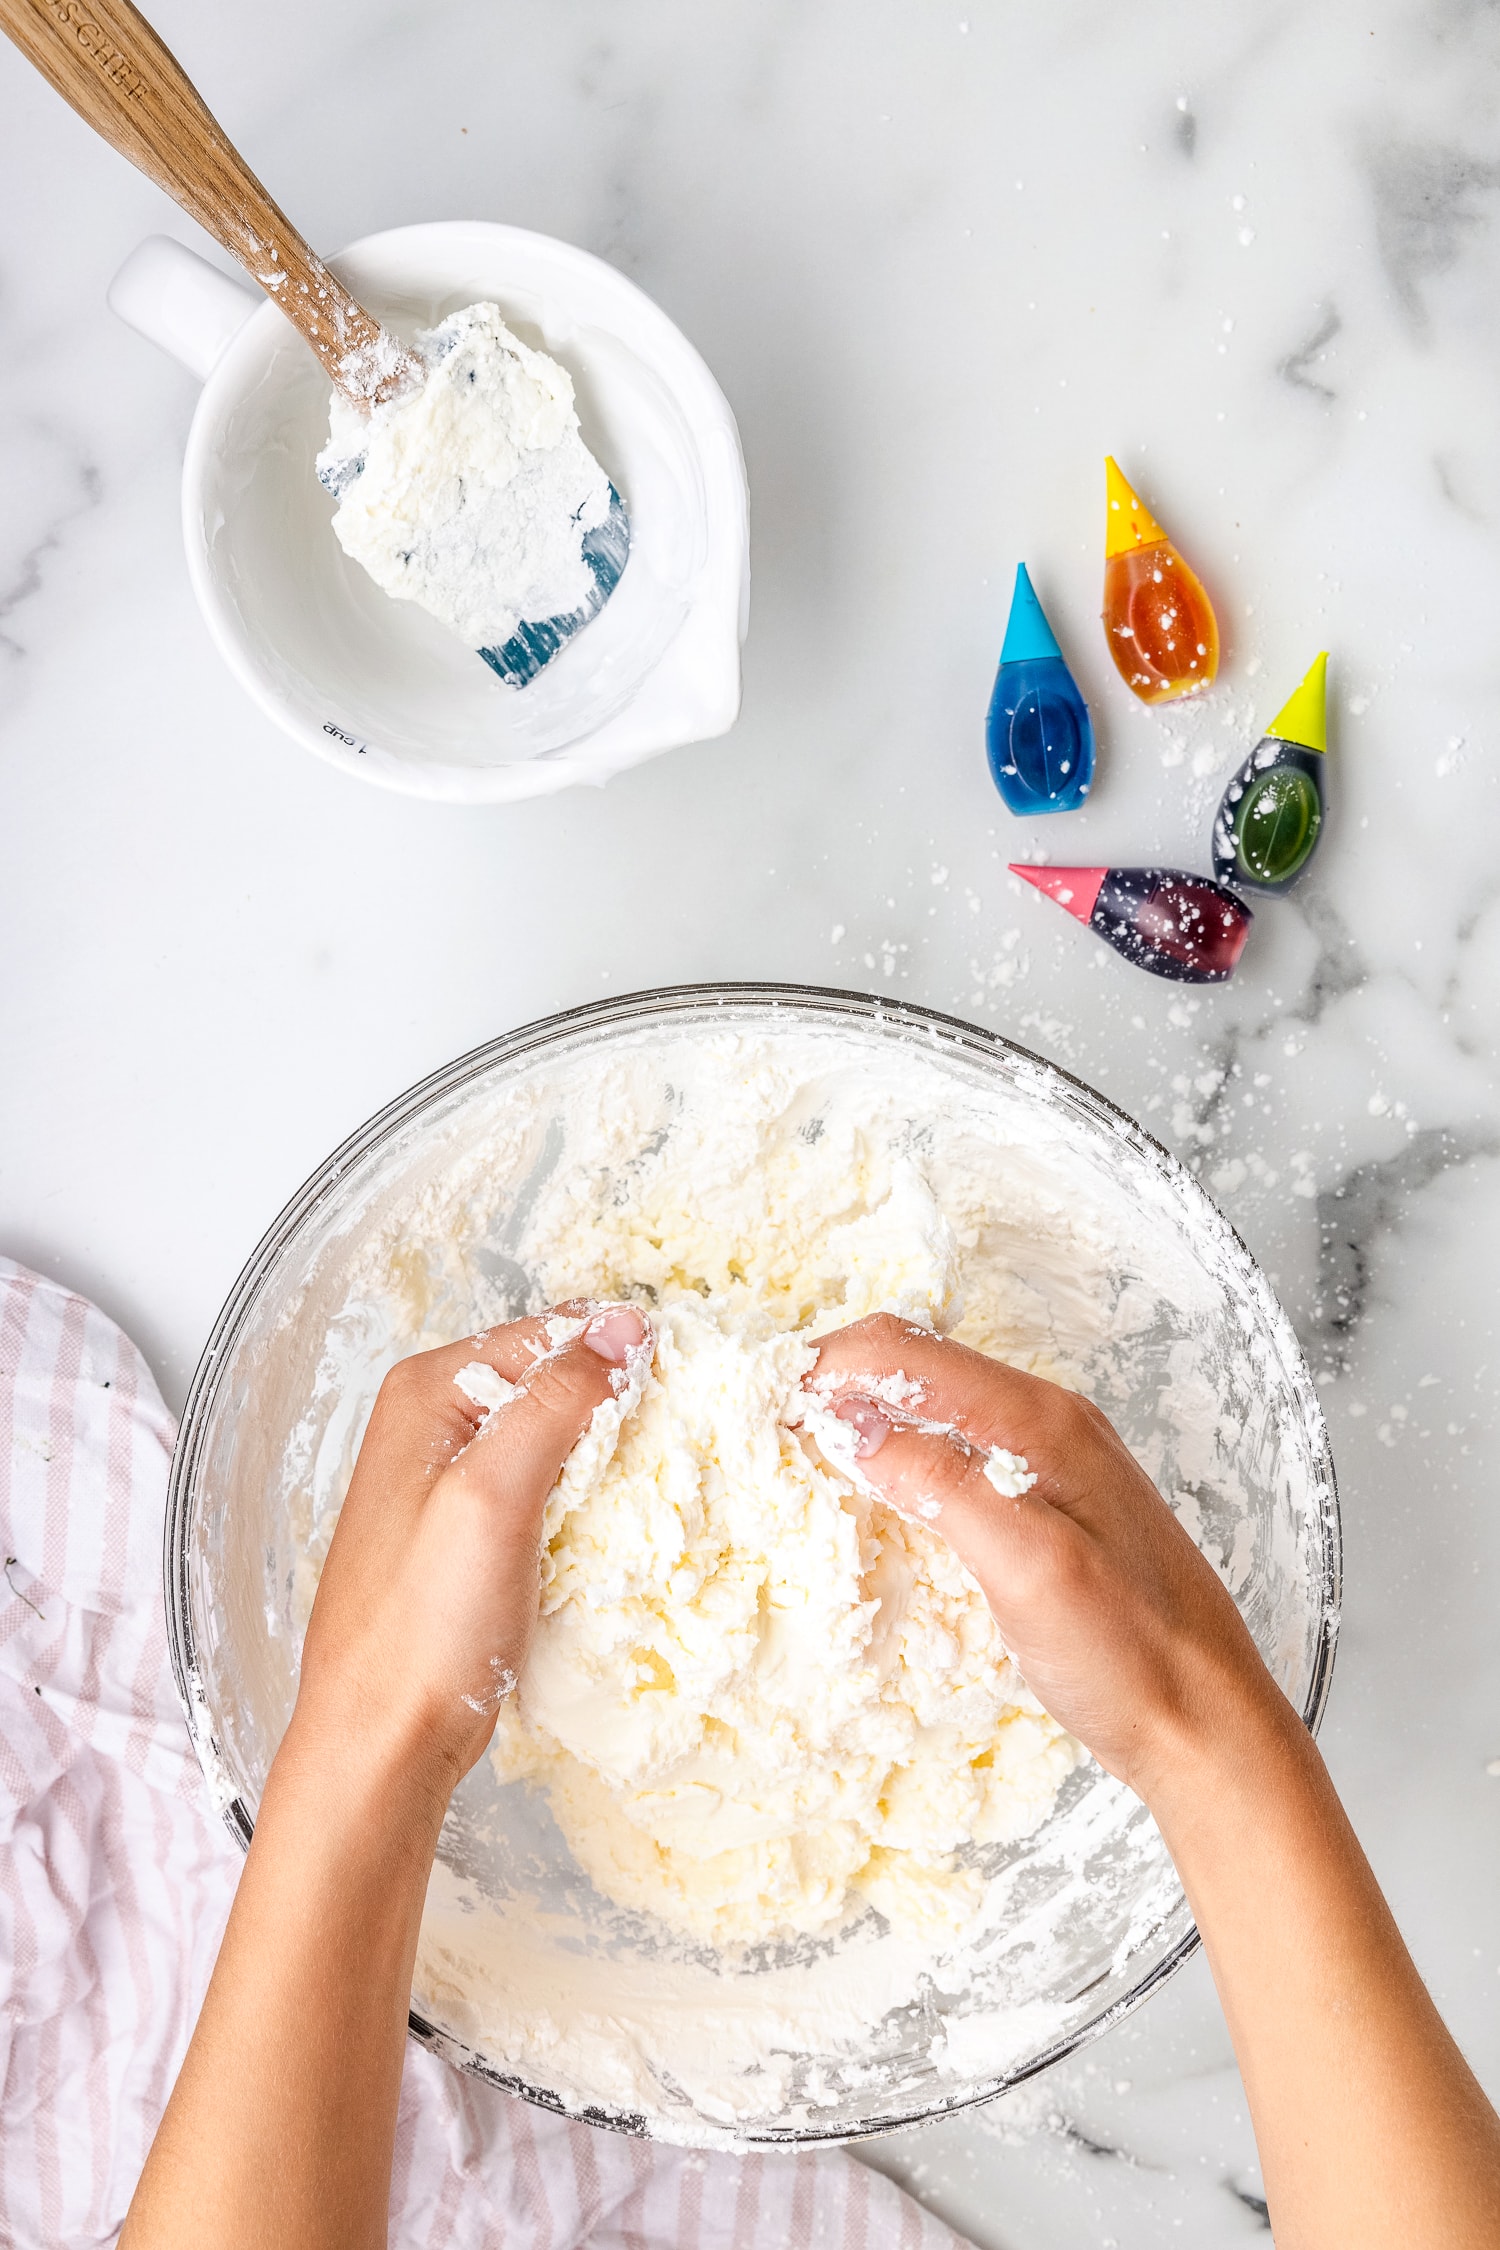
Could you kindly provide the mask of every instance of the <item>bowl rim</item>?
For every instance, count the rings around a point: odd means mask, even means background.
[[[188,1532],[195,1477],[217,1388],[262,1287],[306,1218],[341,1175],[433,1104],[504,1062],[541,1051],[580,1031],[672,1020],[694,1012],[839,1011],[858,1022],[920,1032],[946,1045],[1017,1059],[1070,1089],[1103,1114],[1222,1228],[1261,1286],[1286,1351],[1287,1370],[1308,1411],[1323,1485],[1320,1630],[1300,1716],[1315,1737],[1327,1707],[1338,1640],[1342,1590],[1342,1521],[1327,1421],[1305,1355],[1284,1305],[1240,1234],[1187,1166],[1126,1111],[1084,1079],[999,1032],[922,1005],[836,987],[734,979],[653,987],[583,1003],[526,1023],[466,1051],[400,1093],[346,1137],[289,1198],[240,1271],[213,1325],[190,1384],[171,1464],[163,1536],[163,1573],[168,1642],[176,1686],[211,1797],[241,1849],[248,1849],[254,1823],[248,1808],[211,1767],[218,1754],[198,1683],[188,1572]],[[1127,1993],[1021,2066],[897,2115],[820,2130],[816,2125],[717,2133],[699,2120],[694,2140],[725,2148],[826,2146],[885,2135],[982,2105],[1081,2050],[1132,2013],[1176,1973],[1202,1942],[1192,1922],[1179,1939]],[[411,2006],[407,2016],[410,2035],[454,2066],[537,2106],[636,2137],[655,2137],[652,2117],[600,2104],[580,2107],[499,2067]]]

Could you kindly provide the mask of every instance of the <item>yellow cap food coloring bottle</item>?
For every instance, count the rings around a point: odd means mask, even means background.
[[[1144,702],[1158,703],[1203,690],[1215,679],[1220,635],[1205,588],[1127,483],[1112,457],[1106,459],[1107,511],[1103,620],[1111,654],[1128,687]]]

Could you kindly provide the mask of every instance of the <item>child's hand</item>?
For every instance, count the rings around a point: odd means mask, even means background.
[[[544,1507],[561,1467],[630,1355],[650,1343],[647,1323],[635,1307],[564,1306],[562,1314],[589,1320],[583,1332],[554,1351],[547,1346],[546,1317],[521,1321],[398,1363],[381,1386],[326,1561],[306,1636],[296,1726],[302,1738],[326,1725],[343,1741],[368,1739],[404,1771],[423,1770],[444,1793],[476,1762],[493,1733],[496,1710],[523,1667],[538,1610],[538,1538]],[[490,1416],[454,1380],[477,1361],[518,1389]]]
[[[809,1380],[860,1433],[860,1472],[889,1504],[940,1532],[976,1577],[1026,1681],[1051,1714],[1148,1801],[1203,1749],[1259,1711],[1283,1724],[1289,1716],[1225,1587],[1102,1414],[1083,1398],[887,1314],[827,1336]],[[907,1410],[916,1419],[950,1425],[958,1436],[933,1435],[903,1425],[901,1410],[875,1403],[872,1387],[896,1374],[923,1386]],[[1021,1498],[1004,1497],[984,1472],[991,1446],[1023,1457],[1037,1481]]]

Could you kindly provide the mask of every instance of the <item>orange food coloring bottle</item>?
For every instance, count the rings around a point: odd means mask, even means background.
[[[1215,679],[1220,640],[1215,616],[1204,587],[1126,482],[1113,458],[1107,458],[1107,520],[1103,620],[1112,657],[1126,683],[1141,700],[1155,704],[1200,691]]]

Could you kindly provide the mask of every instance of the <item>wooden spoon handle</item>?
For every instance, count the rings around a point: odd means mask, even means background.
[[[421,370],[421,362],[350,295],[309,248],[233,148],[173,56],[128,0],[0,0],[0,25],[69,104],[108,142],[181,204],[262,286],[311,345],[336,387],[365,409],[405,387]]]

